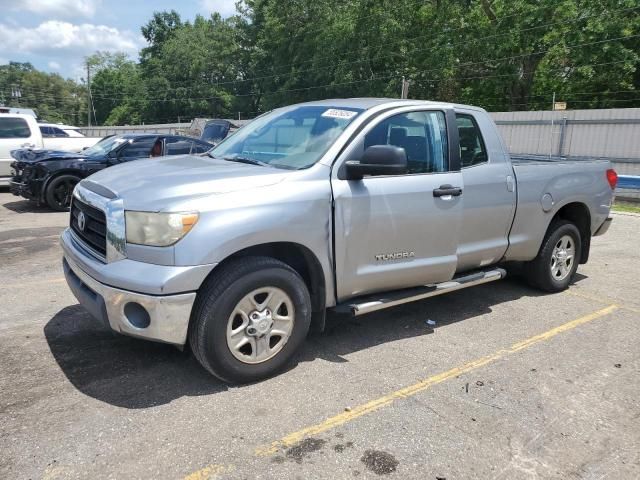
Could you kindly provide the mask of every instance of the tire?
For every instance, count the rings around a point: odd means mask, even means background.
[[[71,197],[73,193],[73,189],[80,180],[79,177],[72,175],[60,175],[53,178],[47,185],[44,197],[49,208],[56,211],[68,211],[70,206]]]
[[[230,383],[247,383],[267,378],[281,371],[302,344],[309,330],[311,318],[311,302],[308,290],[300,275],[285,263],[266,257],[246,257],[232,261],[213,274],[203,285],[198,293],[190,321],[189,342],[194,355],[204,368],[223,381]],[[240,344],[242,348],[231,348]],[[270,321],[272,326],[265,330]],[[285,331],[287,335],[277,335]]]
[[[524,265],[524,275],[530,285],[546,292],[559,292],[567,289],[578,268],[581,256],[581,236],[577,227],[571,222],[564,220],[556,220],[550,226],[545,236],[538,254],[536,258]],[[568,262],[571,250],[573,253],[570,263]],[[555,260],[553,254],[557,254]]]

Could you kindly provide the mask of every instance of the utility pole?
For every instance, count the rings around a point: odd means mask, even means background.
[[[550,144],[549,147],[550,147],[549,154],[549,158],[550,160],[552,156],[553,146],[554,115],[555,109],[555,102],[556,94],[554,90],[552,98],[551,120]]]
[[[20,87],[14,84],[11,88],[11,94],[12,98],[14,98],[17,104],[17,107],[20,107],[20,100],[21,96],[22,96]]]
[[[410,82],[408,79],[407,81],[403,75],[402,80],[401,95],[400,99],[407,99],[408,97],[408,93]]]
[[[91,128],[91,108],[92,104],[91,100],[90,73],[90,65],[88,59],[86,64],[87,74],[87,126]]]

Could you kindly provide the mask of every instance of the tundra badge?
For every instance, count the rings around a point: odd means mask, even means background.
[[[406,259],[415,257],[415,252],[411,251],[412,252],[408,252],[398,252],[394,253],[382,254],[375,255],[376,261],[386,261],[402,259]]]

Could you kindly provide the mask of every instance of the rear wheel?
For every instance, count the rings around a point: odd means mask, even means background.
[[[284,368],[293,355],[303,342],[309,329],[311,317],[311,304],[308,290],[302,278],[289,266],[275,259],[264,257],[245,257],[225,265],[204,284],[198,295],[191,321],[189,336],[190,345],[196,357],[205,368],[222,380],[234,383],[244,383],[258,380],[271,376]]]
[[[557,220],[550,225],[539,252],[535,259],[525,265],[524,273],[528,281],[532,286],[548,292],[558,292],[566,289],[571,281],[577,270],[581,255],[581,237],[578,228],[571,222],[564,220]]]
[[[81,179],[76,176],[72,175],[61,175],[56,177],[48,183],[45,193],[45,201],[50,208],[57,211],[65,211],[69,209],[74,188]]]

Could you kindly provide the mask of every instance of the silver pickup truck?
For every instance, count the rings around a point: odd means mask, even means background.
[[[63,264],[68,284],[81,304],[95,317],[119,333],[182,346],[188,344],[207,371],[228,382],[250,382],[279,372],[302,344],[310,328],[323,329],[326,309],[338,309],[356,316],[503,278],[505,262],[523,262],[526,277],[533,286],[552,293],[566,289],[579,264],[588,261],[591,236],[606,233],[617,176],[606,161],[580,162],[511,161],[492,120],[484,110],[469,106],[422,101],[383,99],[343,99],[312,102],[276,109],[254,120],[206,154],[137,161],[106,169],[80,182],[74,191],[69,228],[62,233]]]

